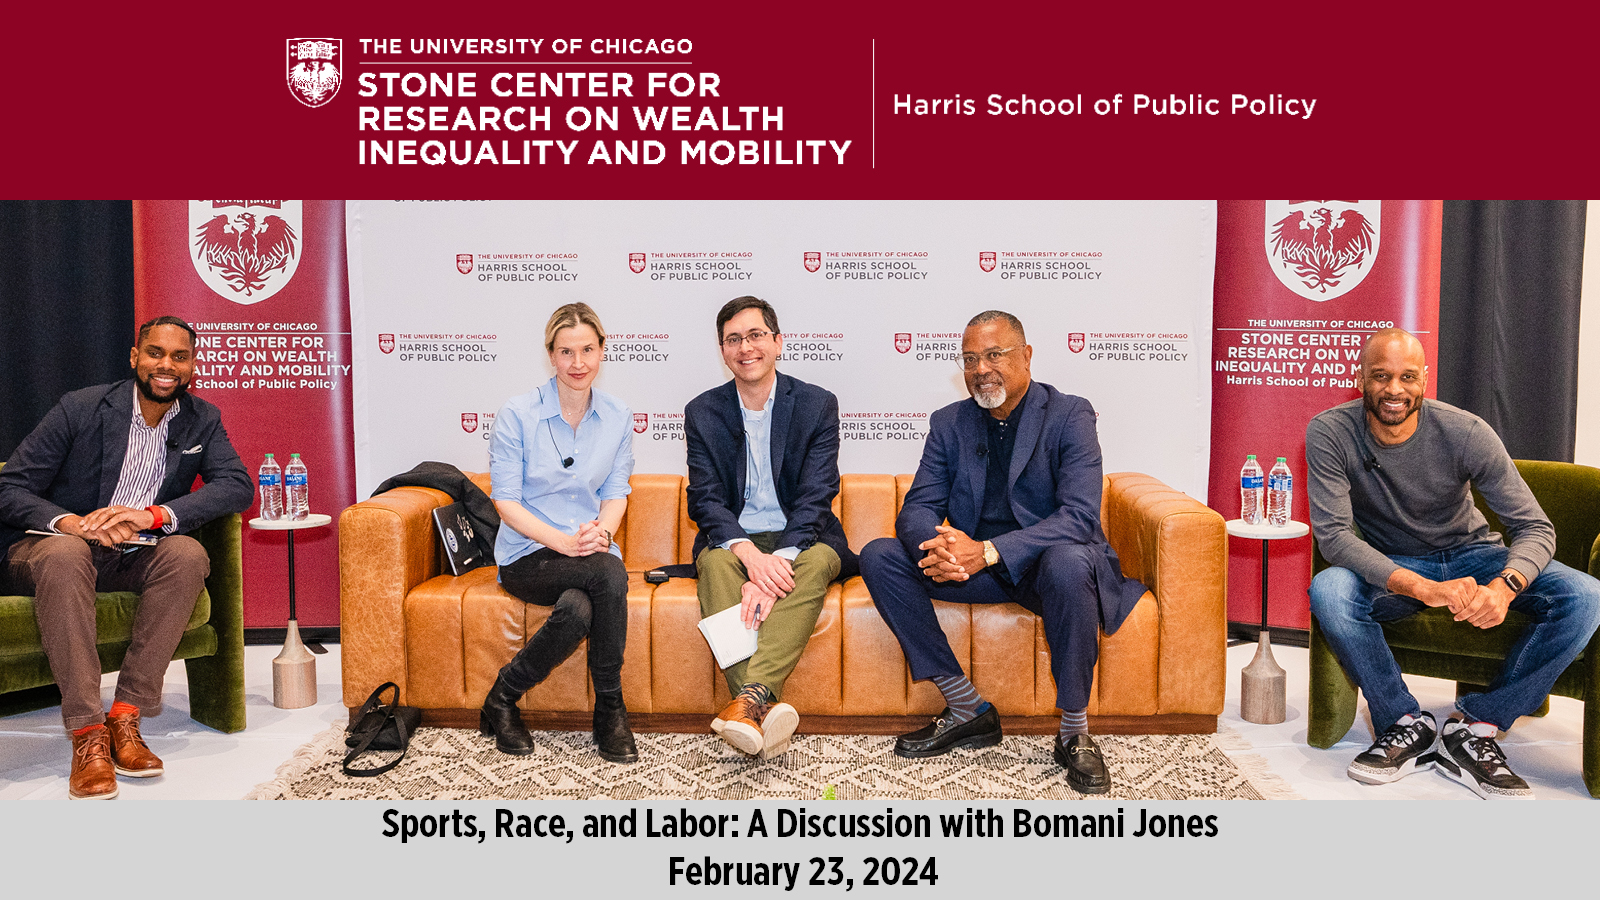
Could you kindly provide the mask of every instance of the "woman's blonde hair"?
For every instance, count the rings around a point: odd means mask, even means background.
[[[581,324],[590,326],[596,333],[603,348],[606,340],[606,333],[596,312],[585,303],[579,302],[564,305],[556,309],[548,321],[545,333],[545,341],[547,352],[553,352],[555,339],[560,330],[577,326]]]

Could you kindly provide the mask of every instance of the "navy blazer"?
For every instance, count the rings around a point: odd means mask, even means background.
[[[848,546],[842,526],[830,507],[840,488],[838,400],[831,392],[781,373],[777,374],[772,407],[771,460],[777,498],[788,521],[777,546],[805,549],[820,541],[835,549],[841,561],[840,580],[858,573],[858,559]],[[694,398],[684,410],[689,480],[687,495],[689,516],[699,528],[693,548],[695,558],[705,547],[748,536],[738,521],[745,503],[746,452],[743,419],[735,383],[731,380]]]
[[[1104,551],[1096,557],[1096,575],[1103,630],[1113,634],[1146,590],[1144,584],[1123,576],[1118,559],[1101,529],[1102,459],[1096,431],[1096,414],[1087,399],[1058,392],[1052,385],[1034,381],[1025,395],[1009,471],[1010,507],[1021,528],[991,539],[1014,583],[1020,583],[1045,549],[1057,543],[1093,544]],[[915,479],[896,522],[896,534],[914,560],[927,554],[917,546],[937,535],[936,528],[945,521],[968,535],[974,534],[981,518],[987,467],[978,449],[987,445],[986,417],[991,414],[969,398],[939,409],[930,416],[929,432]]]
[[[134,383],[131,379],[67,393],[17,448],[0,473],[0,560],[27,529],[48,530],[51,520],[65,514],[83,515],[109,505],[118,482],[127,448],[133,410]],[[166,473],[154,503],[171,508],[181,532],[189,532],[214,519],[250,508],[254,490],[249,474],[228,439],[216,406],[187,393],[168,427]],[[190,492],[197,475],[206,483],[201,489]]]

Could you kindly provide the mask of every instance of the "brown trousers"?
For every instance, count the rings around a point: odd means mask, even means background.
[[[189,536],[166,536],[156,545],[126,553],[90,544],[73,536],[28,536],[11,547],[0,571],[0,589],[7,593],[32,596],[46,658],[62,695],[62,718],[68,731],[105,721],[100,694],[101,666],[97,651],[96,592],[131,591],[141,593],[132,628],[131,642],[118,677],[115,699],[139,707],[144,717],[160,714],[164,677],[210,570],[206,550]]]

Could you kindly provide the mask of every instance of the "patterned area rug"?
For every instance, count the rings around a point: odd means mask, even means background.
[[[534,732],[536,748],[531,756],[513,757],[495,751],[492,740],[467,729],[419,728],[403,763],[382,776],[352,779],[342,774],[344,728],[335,725],[315,738],[278,769],[274,779],[253,789],[246,799],[389,799],[393,800],[572,799],[945,799],[980,800],[1081,798],[1052,759],[1051,737],[1011,735],[995,748],[957,751],[929,760],[906,760],[892,754],[892,736],[814,735],[795,737],[787,754],[765,763],[745,757],[710,734],[637,734],[641,762],[624,766],[605,762],[594,752],[590,736],[583,732]],[[1098,736],[1113,778],[1112,798],[1129,800],[1212,799],[1300,799],[1236,734],[1228,732],[1212,735]],[[391,754],[368,754],[357,764],[368,768],[393,758]]]

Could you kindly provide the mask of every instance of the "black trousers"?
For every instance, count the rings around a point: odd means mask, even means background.
[[[626,638],[628,577],[623,563],[609,552],[571,558],[549,548],[542,548],[500,568],[500,583],[507,592],[527,603],[554,607],[552,614],[510,663],[500,673],[509,686],[522,693],[542,682],[556,666],[566,659],[587,635],[590,640],[588,662],[595,690],[600,693],[618,692]]]

